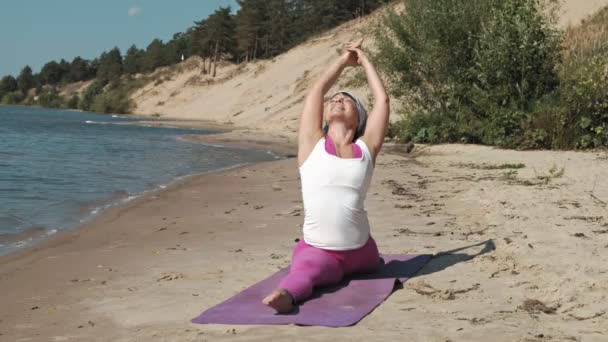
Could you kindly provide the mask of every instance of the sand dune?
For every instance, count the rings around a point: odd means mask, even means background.
[[[244,65],[222,64],[215,80],[202,72],[202,62],[200,58],[194,57],[169,70],[161,71],[163,82],[153,81],[132,96],[137,106],[134,112],[140,115],[159,115],[165,118],[205,120],[258,130],[269,133],[291,136],[296,132],[299,113],[306,90],[310,85],[337,56],[343,43],[358,37],[370,27],[381,13],[377,12],[363,20],[349,22],[309,40],[302,44],[271,60],[258,61]],[[608,0],[567,0],[562,2],[559,20],[560,26],[565,27],[570,24],[577,24],[584,18],[604,6],[608,5]],[[368,100],[370,94],[365,87],[349,87],[348,82],[353,79],[355,71],[351,69],[346,72],[334,89],[347,87],[364,100]],[[371,44],[371,37],[366,37],[365,47]],[[393,100],[392,105],[393,109],[400,104]],[[393,120],[397,117],[393,111]]]
[[[608,5],[608,0],[561,0],[561,10],[559,14],[559,25],[562,27],[566,27],[570,25],[578,25],[580,21],[602,8]]]
[[[137,105],[135,113],[143,115],[159,113],[168,118],[213,120],[221,123],[258,129],[274,133],[293,134],[296,130],[300,106],[310,82],[320,74],[325,66],[338,56],[337,51],[344,41],[348,41],[354,38],[357,30],[362,24],[348,23],[271,60],[266,60],[239,66],[227,64],[220,66],[216,81],[201,73],[202,63],[200,58],[193,57],[184,63],[189,66],[184,72],[172,74],[170,79],[157,86],[152,83],[136,92],[133,97]],[[366,93],[359,88],[357,93],[365,99]],[[345,81],[350,76],[346,74]]]

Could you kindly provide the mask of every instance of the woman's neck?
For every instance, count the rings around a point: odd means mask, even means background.
[[[341,147],[350,145],[354,139],[355,134],[355,130],[347,128],[343,125],[332,125],[329,129],[327,134],[330,136],[333,142],[336,146],[337,149]]]

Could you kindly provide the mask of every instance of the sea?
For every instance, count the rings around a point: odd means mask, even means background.
[[[140,119],[126,116],[20,106],[0,106],[0,256],[37,243],[62,230],[74,229],[98,215],[109,207],[126,203],[148,192],[161,190],[176,180],[193,175],[217,171],[257,162],[280,159],[269,151],[254,149],[242,149],[206,144],[185,139],[183,135],[216,133],[204,130],[132,124]]]

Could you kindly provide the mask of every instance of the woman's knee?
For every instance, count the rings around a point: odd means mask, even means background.
[[[318,282],[324,283],[338,280],[342,278],[344,273],[339,261],[334,258],[330,255],[325,255],[322,253],[308,252],[310,253],[302,253],[292,261],[292,271],[300,274],[304,277],[309,277],[314,284],[320,283]]]

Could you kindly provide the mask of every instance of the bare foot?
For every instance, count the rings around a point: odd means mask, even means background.
[[[279,313],[287,313],[293,310],[294,306],[293,301],[293,297],[289,293],[289,292],[284,289],[276,289],[271,293],[263,299],[263,303],[273,308]]]

